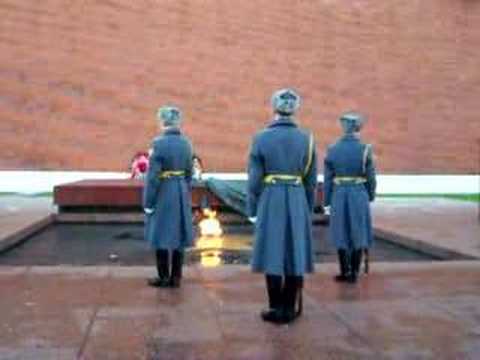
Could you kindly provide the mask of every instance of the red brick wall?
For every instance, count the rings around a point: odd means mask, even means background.
[[[269,98],[273,90],[288,85],[296,87],[305,99],[299,117],[301,124],[314,130],[320,155],[340,132],[336,119],[341,111],[351,108],[363,110],[370,118],[364,136],[375,145],[380,170],[385,173],[478,173],[480,150],[479,94],[480,81],[480,2],[472,0],[307,1],[159,0],[42,0],[1,0],[0,8],[0,169],[44,169],[123,170],[136,150],[145,148],[156,131],[154,113],[157,106],[166,102],[178,103],[184,110],[186,130],[210,171],[243,171],[251,135],[266,123],[270,115]]]

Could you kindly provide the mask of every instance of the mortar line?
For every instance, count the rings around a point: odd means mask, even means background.
[[[333,310],[328,307],[328,305],[324,305],[324,309],[333,316],[335,320],[342,324],[350,333],[356,337],[365,345],[374,352],[374,353],[376,357],[381,359],[385,358],[381,351],[376,348],[369,340],[354,329],[341,315],[337,313]]]
[[[77,353],[76,359],[78,360],[82,360],[84,358],[82,357],[89,339],[93,326],[93,325],[96,320],[98,313],[100,309],[100,306],[97,306],[90,320],[84,335],[82,341],[81,345]]]
[[[83,353],[84,353],[93,328],[93,326],[98,317],[98,313],[102,307],[101,303],[94,308],[94,312],[90,320],[84,335],[82,341],[81,345],[77,353],[76,359],[78,360],[82,360],[83,358]],[[105,277],[102,276],[101,279],[104,280],[106,279],[107,281],[112,277],[111,273],[111,269],[110,269]],[[105,289],[105,283],[103,283],[100,291],[103,298],[103,296]]]
[[[461,316],[460,316],[456,314],[448,307],[444,307],[435,302],[430,301],[425,305],[429,305],[438,310],[446,313],[452,318],[458,320],[463,323],[462,320]],[[467,360],[473,360],[469,354],[461,354],[466,357],[464,358]],[[448,298],[442,298],[444,297],[438,299],[447,299],[448,301]],[[470,332],[468,335],[471,336]]]

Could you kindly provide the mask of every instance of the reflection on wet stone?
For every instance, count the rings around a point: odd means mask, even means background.
[[[143,237],[143,226],[139,224],[54,224],[29,239],[12,250],[0,255],[0,265],[56,265],[60,264],[79,265],[110,265],[114,263],[121,266],[154,265],[154,259],[146,241]],[[252,246],[254,240],[253,227],[249,225],[227,225],[223,227],[223,233],[219,236],[198,236],[195,247],[188,250],[185,262],[190,265],[197,264],[207,267],[235,264],[249,264]],[[432,260],[431,257],[377,238],[372,253],[372,261],[419,261]],[[336,253],[327,236],[328,228],[323,226],[313,226],[314,240],[313,249],[316,263],[336,262]]]

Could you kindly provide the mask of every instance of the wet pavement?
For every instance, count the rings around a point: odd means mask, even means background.
[[[124,228],[103,226],[86,230],[83,224],[75,228],[53,226],[0,259],[5,262],[0,267],[0,359],[108,359],[423,359],[480,359],[480,261],[448,262],[409,258],[411,253],[397,261],[379,262],[388,259],[379,245],[373,252],[374,262],[371,266],[371,273],[354,286],[337,284],[331,280],[337,270],[332,261],[332,253],[322,233],[326,228],[317,228],[316,250],[320,256],[316,274],[307,277],[304,300],[304,316],[291,326],[276,326],[262,322],[257,314],[266,302],[263,277],[250,272],[248,266],[235,264],[235,256],[228,266],[209,267],[217,264],[211,243],[200,250],[209,253],[204,264],[198,252],[191,255],[191,264],[185,268],[183,287],[175,290],[155,289],[146,286],[145,279],[154,274],[153,266],[141,267],[132,265],[153,263],[143,240],[141,227]],[[420,238],[422,242],[474,252],[478,242],[477,204],[424,200],[417,201],[381,199],[374,207],[375,224],[390,231]],[[4,235],[32,223],[38,214],[43,216],[51,211],[51,200],[11,196],[1,198],[0,223]],[[250,230],[243,232],[237,228],[224,246],[238,253],[248,250],[251,240]],[[84,264],[87,258],[90,264],[109,264],[109,266],[46,266],[50,264]],[[109,256],[113,253],[118,255],[117,261],[111,264]],[[17,266],[5,265],[15,257],[16,261]]]
[[[20,245],[6,253],[0,254],[0,265],[109,265],[113,261],[119,265],[129,266],[136,265],[152,265],[154,259],[143,236],[143,226],[139,224],[55,224],[35,235]],[[197,247],[188,251],[186,262],[191,263],[199,263],[207,267],[225,264],[248,264],[250,260],[253,237],[253,226],[233,226],[224,226],[225,233],[222,237],[204,238],[197,239]],[[418,261],[433,260],[431,256],[408,249],[380,239],[376,239],[375,246],[371,251],[371,261]],[[314,226],[314,250],[316,262],[320,263],[336,261],[336,252],[328,238],[328,228],[323,226]]]
[[[317,266],[318,273],[307,278],[304,294],[304,315],[291,326],[277,326],[261,322],[257,312],[266,304],[263,277],[250,273],[249,267],[232,265],[208,269],[197,265],[187,267],[182,289],[156,289],[146,286],[145,278],[154,274],[152,267],[44,267],[0,266],[0,359],[9,359],[229,359],[478,359],[480,355],[480,262],[426,262],[421,263],[374,264],[372,275],[362,277],[361,282],[354,286],[338,284],[331,280],[336,270],[332,263]]]

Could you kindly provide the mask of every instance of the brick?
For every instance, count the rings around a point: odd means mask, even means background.
[[[270,116],[269,99],[272,92],[281,86],[294,86],[303,95],[304,103],[298,117],[301,123],[315,132],[320,157],[340,133],[336,119],[342,111],[352,108],[363,110],[370,119],[363,136],[376,146],[379,171],[386,173],[478,173],[480,164],[480,129],[477,104],[480,85],[480,44],[480,5],[474,1],[427,0],[423,1],[328,1],[302,2],[257,0],[232,4],[230,0],[136,1],[73,2],[65,0],[26,1],[4,0],[0,5],[0,143],[9,150],[0,158],[0,169],[38,169],[125,170],[132,155],[149,144],[156,131],[154,116],[156,107],[167,102],[179,103],[185,114],[185,130],[192,140],[209,171],[244,171],[252,134],[266,124]]]

